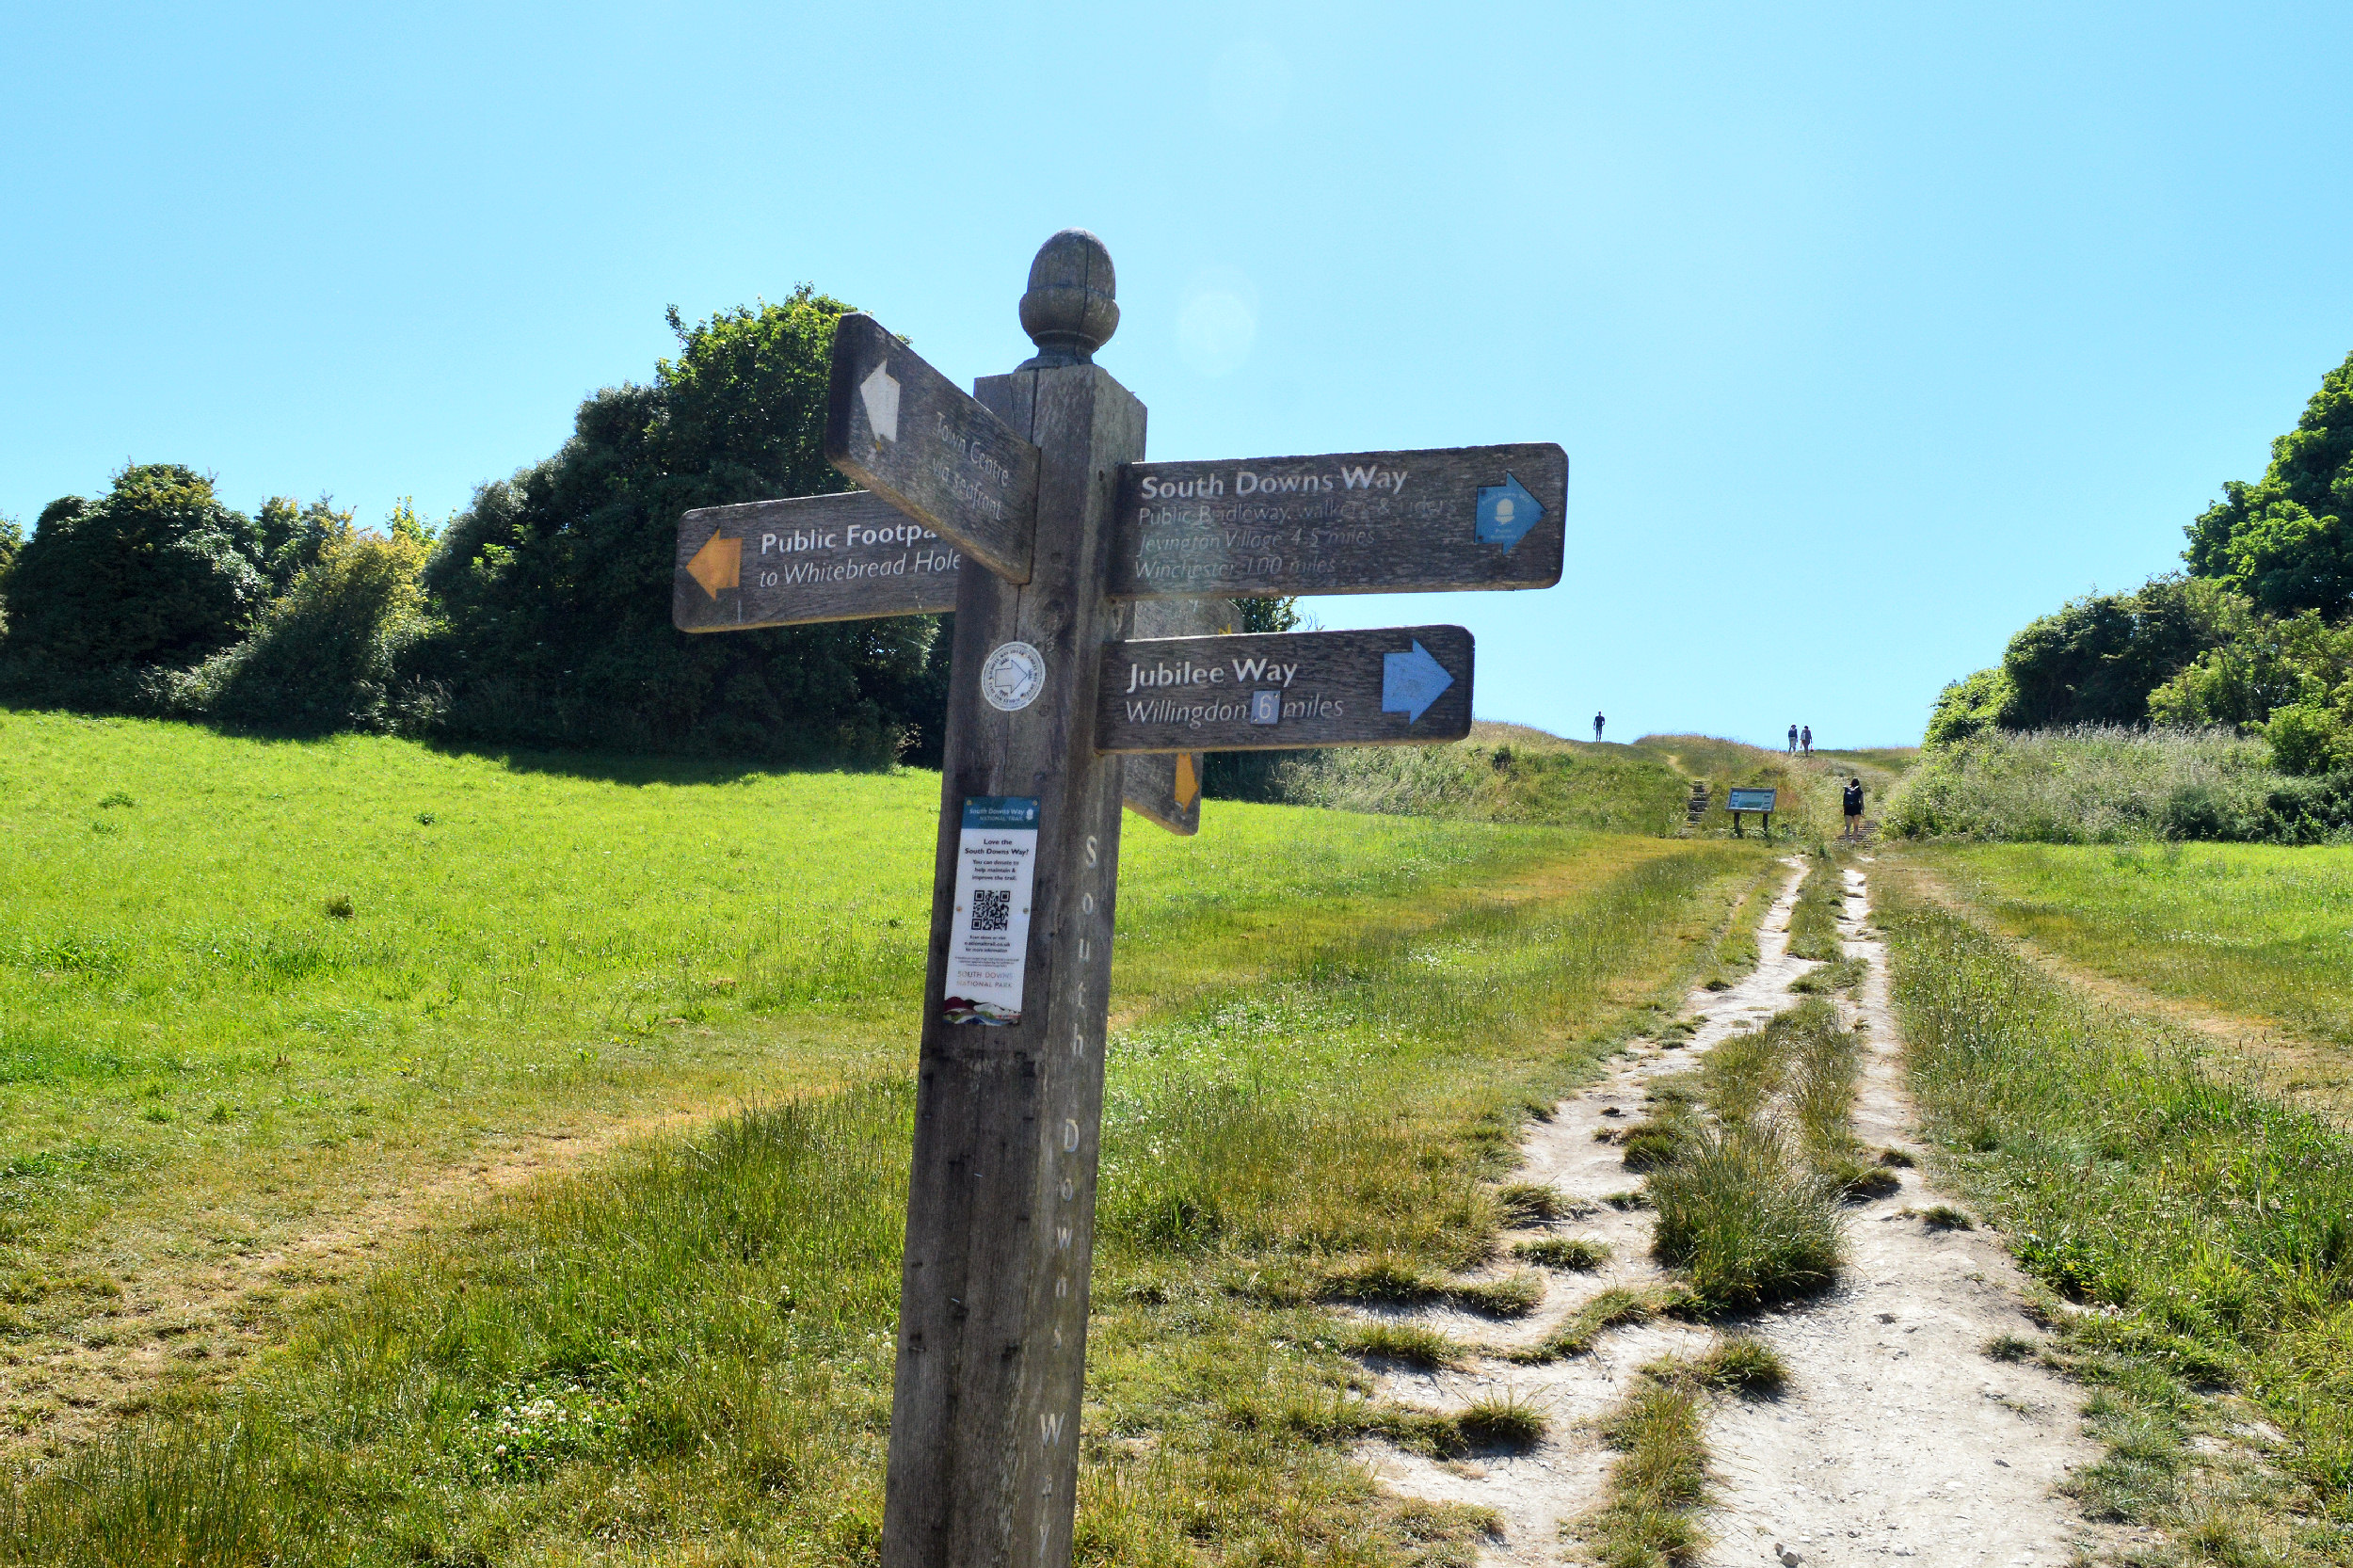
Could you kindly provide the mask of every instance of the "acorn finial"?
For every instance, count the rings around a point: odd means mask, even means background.
[[[1019,302],[1019,320],[1040,352],[1019,368],[1026,369],[1090,362],[1093,352],[1112,336],[1119,319],[1112,263],[1103,243],[1089,231],[1073,228],[1058,232],[1040,248],[1029,273],[1028,290]]]

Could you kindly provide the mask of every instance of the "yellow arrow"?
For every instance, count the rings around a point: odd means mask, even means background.
[[[714,601],[722,588],[736,588],[740,582],[741,538],[714,535],[688,563],[687,570]]]
[[[1199,794],[1199,787],[1194,769],[1193,753],[1179,753],[1176,763],[1174,795],[1178,808],[1189,809]]]

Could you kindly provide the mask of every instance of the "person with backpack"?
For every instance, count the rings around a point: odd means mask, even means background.
[[[1858,777],[1851,776],[1842,792],[1842,803],[1845,824],[1844,837],[1849,840],[1858,840],[1862,835],[1862,818],[1864,808],[1864,790]]]
[[[1810,759],[1811,754],[1812,735],[1809,724],[1801,729],[1799,740],[1800,753],[1802,757]]]

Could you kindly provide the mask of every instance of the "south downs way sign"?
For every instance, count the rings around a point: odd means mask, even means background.
[[[1038,252],[1019,311],[1038,355],[965,393],[868,316],[844,316],[833,344],[825,455],[865,490],[695,511],[680,521],[672,611],[682,632],[955,611],[880,1558],[884,1568],[1064,1568],[1072,1553],[1122,802],[1180,833],[1198,824],[1201,751],[1451,741],[1470,727],[1474,646],[1462,627],[1232,635],[1234,596],[1537,586],[1558,581],[1563,557],[1566,457],[1546,444],[1190,464],[1144,463],[1144,406],[1091,359],[1119,323],[1111,258],[1093,234],[1065,230]]]
[[[1243,596],[1547,587],[1562,573],[1568,460],[1560,445],[1543,443],[1199,462],[1131,464],[1122,472],[1109,591],[1113,598],[1141,599],[1217,594]]]

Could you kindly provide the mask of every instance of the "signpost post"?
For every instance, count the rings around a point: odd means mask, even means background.
[[[1019,312],[1038,355],[966,395],[867,316],[844,316],[832,353],[825,455],[866,490],[687,512],[680,525],[673,622],[688,632],[955,610],[882,1550],[885,1568],[1061,1568],[1071,1553],[1121,804],[1180,834],[1198,827],[1202,751],[1452,741],[1470,728],[1473,643],[1461,627],[1228,636],[1232,596],[1548,586],[1561,575],[1567,465],[1559,446],[1534,445],[1176,464],[1144,463],[1144,407],[1091,360],[1119,321],[1111,258],[1091,233],[1059,232],[1037,253]]]

